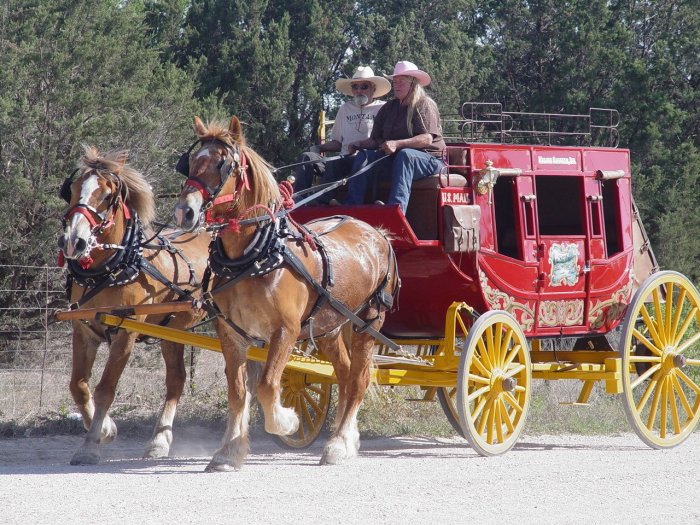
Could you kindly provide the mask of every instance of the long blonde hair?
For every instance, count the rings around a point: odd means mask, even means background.
[[[407,111],[406,122],[408,131],[410,136],[413,136],[413,127],[412,122],[416,106],[425,99],[432,101],[418,81],[417,79],[412,77],[412,86],[406,98],[402,101],[407,107]],[[422,118],[419,112],[419,116]]]

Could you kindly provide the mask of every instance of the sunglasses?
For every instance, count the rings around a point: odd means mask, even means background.
[[[360,90],[368,90],[371,86],[371,84],[365,83],[360,84],[354,83],[350,85],[353,90],[357,89]]]

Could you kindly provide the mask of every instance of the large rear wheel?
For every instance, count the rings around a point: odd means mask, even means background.
[[[623,402],[628,421],[641,440],[651,447],[659,449],[672,447],[684,441],[695,429],[700,419],[700,295],[692,283],[684,276],[676,272],[664,271],[652,275],[645,280],[637,291],[626,313],[624,323],[621,353],[623,377]]]
[[[469,331],[461,357],[457,382],[457,405],[464,436],[477,453],[483,456],[491,456],[505,453],[514,446],[524,426],[529,407],[532,377],[528,344],[521,328],[512,316],[503,311],[489,311],[478,318]]]

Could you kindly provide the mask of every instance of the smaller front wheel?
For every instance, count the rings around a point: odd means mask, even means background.
[[[469,331],[462,351],[457,381],[457,406],[464,436],[477,453],[483,456],[491,456],[505,453],[514,446],[524,426],[529,407],[532,378],[531,365],[528,345],[522,330],[516,320],[509,314],[503,311],[489,311],[478,318]]]
[[[273,436],[274,440],[282,447],[292,449],[301,449],[308,448],[317,438],[321,432],[327,417],[331,401],[332,385],[323,383],[309,383],[307,374],[289,370],[285,370],[282,377],[281,388],[281,400],[283,405],[294,410],[299,418],[299,427],[296,433],[288,436]]]

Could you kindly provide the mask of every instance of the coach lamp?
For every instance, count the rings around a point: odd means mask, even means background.
[[[522,170],[519,168],[494,168],[491,160],[485,161],[486,167],[477,172],[476,188],[478,194],[483,195],[487,193],[489,194],[488,205],[492,204],[492,193],[498,178],[501,176],[509,176],[516,177],[522,175]]]

